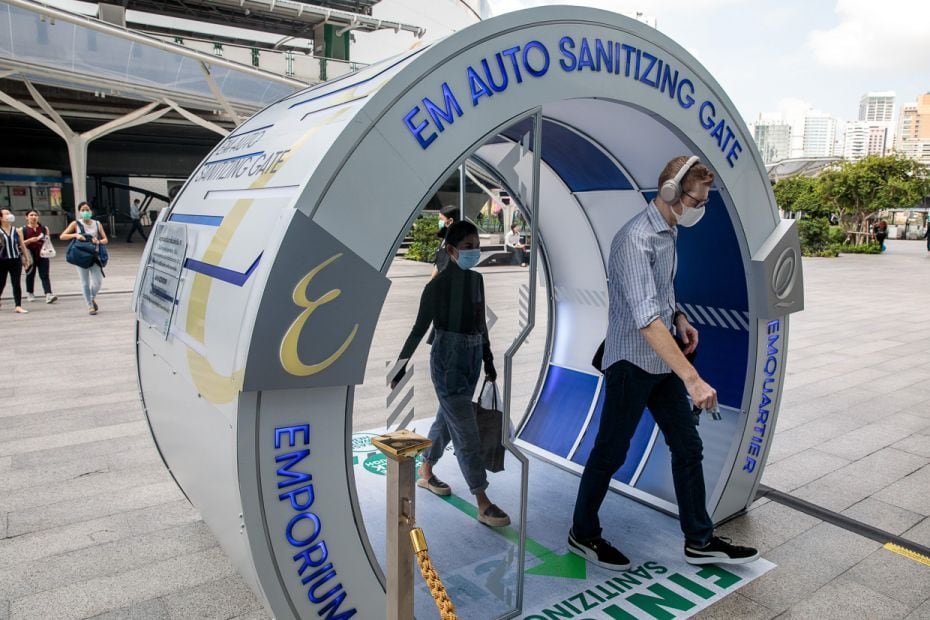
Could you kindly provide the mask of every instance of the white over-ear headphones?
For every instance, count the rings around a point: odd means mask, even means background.
[[[664,182],[659,190],[659,195],[663,201],[669,204],[673,204],[681,198],[682,192],[681,182],[689,169],[699,162],[698,156],[691,156],[673,178]]]

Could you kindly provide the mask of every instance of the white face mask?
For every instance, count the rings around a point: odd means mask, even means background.
[[[678,215],[673,208],[671,211],[677,225],[690,228],[694,226],[703,218],[705,211],[705,207],[703,206],[695,208],[686,207],[680,203],[682,208],[682,214]]]
[[[6,222],[11,224],[15,222],[15,218],[16,219],[14,214],[7,214],[4,218]]]

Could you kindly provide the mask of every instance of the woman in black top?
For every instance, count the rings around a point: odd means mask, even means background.
[[[22,306],[21,277],[22,269],[29,266],[28,254],[19,232],[14,225],[16,216],[8,209],[4,208],[0,210],[0,296],[5,288],[8,276],[11,280],[14,300],[14,312],[21,314],[29,313]]]
[[[426,285],[421,297],[417,318],[399,357],[404,364],[392,383],[392,389],[405,374],[406,366],[430,325],[434,326],[435,336],[430,355],[431,378],[439,401],[439,410],[428,435],[432,443],[419,470],[418,485],[438,495],[451,495],[451,488],[435,476],[432,470],[451,440],[462,473],[478,504],[478,521],[494,528],[510,524],[509,516],[490,501],[485,491],[488,483],[483,461],[476,417],[472,401],[483,361],[485,374],[490,381],[497,379],[485,319],[485,296],[482,275],[472,270],[480,258],[480,241],[475,226],[468,222],[456,222],[448,230],[444,246],[449,258],[448,265]]]

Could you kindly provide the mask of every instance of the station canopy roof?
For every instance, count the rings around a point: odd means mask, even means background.
[[[302,82],[219,58],[83,16],[20,0],[0,1],[0,78],[21,79],[34,83],[108,96],[147,101],[160,101],[167,97],[182,106],[202,110],[234,109],[238,114],[248,115],[305,86]]]
[[[371,9],[380,0],[322,0],[316,1],[286,0],[123,0],[119,3],[127,9],[153,14],[279,34],[294,37],[312,38],[313,27],[323,24],[331,24],[341,31],[355,30],[369,32],[386,29],[411,32],[420,37],[426,32],[423,28],[413,25],[370,17]]]

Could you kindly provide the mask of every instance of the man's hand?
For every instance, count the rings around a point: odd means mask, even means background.
[[[716,409],[717,403],[717,391],[698,376],[684,384],[694,405],[704,410],[712,410]]]
[[[692,326],[684,316],[679,316],[678,320],[676,324],[678,334],[686,346],[681,352],[686,356],[695,351],[698,345],[699,339],[698,330]]]

